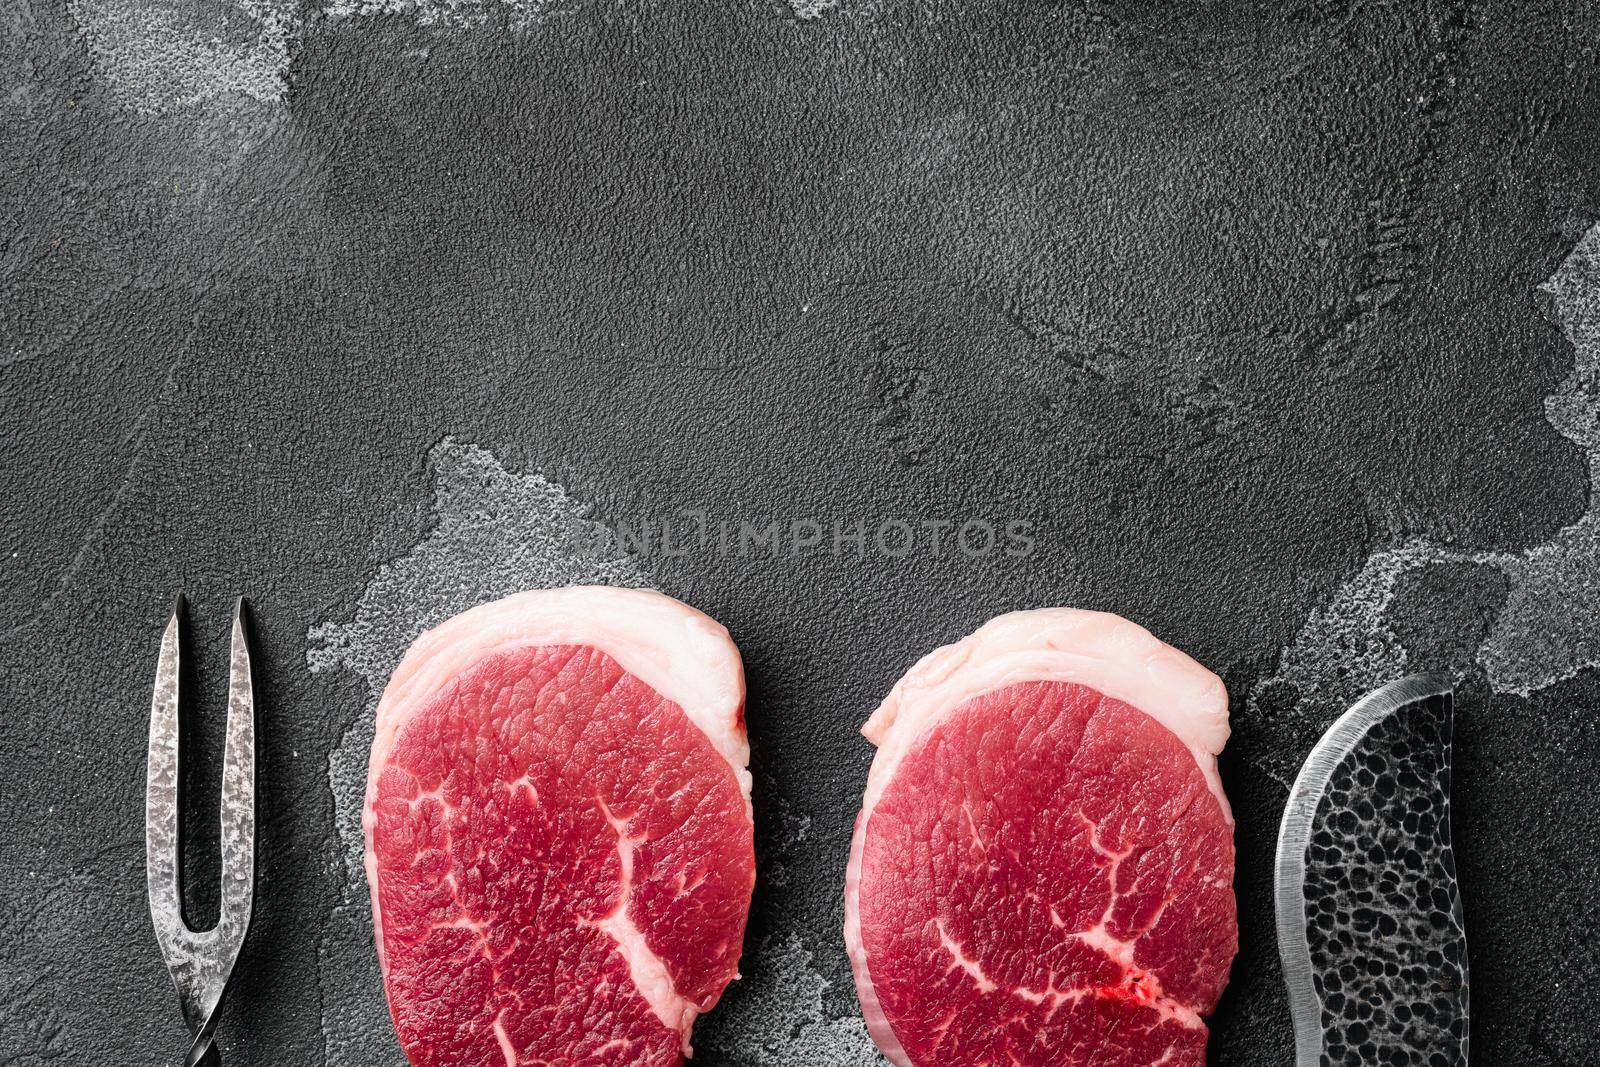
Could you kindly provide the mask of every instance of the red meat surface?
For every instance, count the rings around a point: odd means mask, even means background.
[[[1205,1020],[1224,988],[1237,944],[1231,814],[1191,747],[1148,712],[1077,681],[1016,681],[963,700],[926,728],[901,752],[857,829],[846,901],[858,989],[872,1033],[892,1061],[905,1067],[1027,1067],[1202,1065],[1208,1036]]]
[[[518,1065],[680,1065],[695,1016],[713,1005],[736,974],[754,875],[749,805],[730,761],[681,708],[594,646],[517,645],[487,655],[418,700],[373,768],[369,796],[369,869],[387,992],[401,1047],[418,1067],[514,1067]]]

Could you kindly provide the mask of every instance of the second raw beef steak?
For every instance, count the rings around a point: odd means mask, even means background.
[[[1226,692],[1219,678],[1131,622],[1106,614],[1057,609],[1003,615],[964,640],[926,656],[900,681],[863,730],[878,747],[856,828],[846,887],[846,936],[862,1007],[877,1044],[898,1067],[1198,1066],[1205,1062],[1205,1022],[1223,989],[1237,944],[1232,819],[1214,761],[1228,735]]]

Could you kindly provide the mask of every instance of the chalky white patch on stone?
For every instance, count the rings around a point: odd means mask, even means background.
[[[716,1062],[749,1067],[887,1067],[887,1063],[870,1038],[863,1020],[854,1012],[838,1019],[828,1015],[823,997],[832,984],[815,969],[814,956],[797,935],[791,934],[767,940],[756,952],[747,954],[745,980],[730,990],[730,1000],[704,1020],[696,1040],[702,1055]]]
[[[840,5],[841,0],[789,0],[790,6],[796,18],[805,21],[813,20],[819,18]]]
[[[580,0],[331,0],[325,9],[326,16],[333,19],[372,18],[407,18],[421,26],[463,28],[486,26],[504,27],[516,32],[535,26],[551,14],[571,10]]]
[[[1559,270],[1539,288],[1552,296],[1559,323],[1575,354],[1574,370],[1545,404],[1547,421],[1585,452],[1590,472],[1591,493],[1583,515],[1546,543],[1518,552],[1465,552],[1421,540],[1377,551],[1327,605],[1314,611],[1280,659],[1276,673],[1258,683],[1250,701],[1256,705],[1268,689],[1287,683],[1301,699],[1325,709],[1346,705],[1371,688],[1400,677],[1410,669],[1408,651],[1386,617],[1401,577],[1435,564],[1461,563],[1495,568],[1508,580],[1507,598],[1490,632],[1475,653],[1495,691],[1524,697],[1600,664],[1600,502],[1592,488],[1600,478],[1600,224],[1588,230]]]
[[[1551,542],[1521,553],[1493,558],[1510,580],[1509,597],[1477,657],[1498,690],[1526,695],[1600,663],[1600,505],[1593,488],[1600,480],[1600,227],[1590,228],[1558,271],[1540,288],[1551,296],[1563,330],[1575,353],[1574,369],[1557,392],[1545,400],[1546,417],[1555,428],[1584,451],[1588,463],[1591,491],[1584,514],[1573,524],[1559,531]]]
[[[349,672],[365,685],[368,701],[328,760],[343,877],[340,899],[324,937],[319,964],[326,1063],[331,1067],[404,1067],[405,1059],[393,1035],[375,955],[364,868],[362,810],[378,698],[402,655],[420,633],[475,605],[524,590],[586,584],[638,587],[650,584],[632,560],[594,555],[591,547],[612,543],[587,506],[536,472],[509,472],[488,450],[446,438],[429,452],[433,497],[430,531],[405,554],[381,566],[348,617],[315,625],[308,634],[307,663],[315,673]]]
[[[68,0],[68,6],[96,70],[119,105],[136,113],[155,114],[197,106],[234,96],[278,106],[285,102],[292,53],[315,20],[345,20],[361,18],[403,18],[420,26],[456,28],[491,27],[521,32],[568,11],[585,0],[330,0],[318,8],[303,12],[297,0]],[[815,20],[839,5],[841,0],[788,0],[796,19]]]
[[[302,30],[296,0],[67,0],[94,67],[119,105],[137,113],[152,114],[198,105],[221,97],[238,96],[269,104],[280,104],[286,92],[291,46]]]

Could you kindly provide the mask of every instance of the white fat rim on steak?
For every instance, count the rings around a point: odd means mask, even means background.
[[[369,887],[378,885],[374,844],[376,783],[403,726],[447,685],[487,657],[517,648],[566,645],[596,648],[662,696],[677,704],[727,761],[750,808],[749,744],[742,720],[744,681],[740,655],[725,627],[701,612],[656,591],[590,586],[524,592],[470,609],[419,635],[393,673],[378,706],[363,815],[366,843],[365,864]],[[666,974],[657,967],[638,967],[649,952],[640,945],[623,947],[640,988],[664,1023],[685,1033],[693,1018],[670,988],[659,988]],[[381,913],[374,891],[373,913],[380,964],[385,967]]]
[[[1061,681],[1080,684],[1139,709],[1171,731],[1189,749],[1231,826],[1233,819],[1215,762],[1230,733],[1226,688],[1218,676],[1134,623],[1109,613],[1050,607],[998,616],[967,637],[924,656],[897,683],[861,730],[877,748],[855,829],[846,880],[845,936],[868,1029],[887,1058],[898,1067],[913,1067],[874,993],[860,928],[859,899],[861,868],[868,820],[900,764],[919,740],[970,699],[1017,683]]]
[[[1162,724],[1189,748],[1229,821],[1232,815],[1215,763],[1229,736],[1227,693],[1221,679],[1187,655],[1166,644],[1140,626],[1113,614],[1064,608],[1019,611],[997,617],[966,638],[926,655],[903,676],[861,730],[877,747],[862,810],[870,812],[914,743],[962,704],[975,697],[1016,683],[1050,681],[1075,682],[1134,706]]]
[[[741,721],[744,687],[741,659],[726,629],[710,617],[666,595],[650,590],[589,586],[525,592],[479,606],[455,616],[417,638],[393,674],[377,709],[371,768],[383,765],[403,724],[449,682],[489,656],[520,647],[568,645],[595,647],[684,711],[732,766],[748,799],[750,791],[748,740]]]

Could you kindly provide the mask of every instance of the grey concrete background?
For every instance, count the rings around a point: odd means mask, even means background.
[[[1287,781],[1316,734],[1356,692],[1413,668],[1461,674],[1457,837],[1471,929],[1478,1063],[1600,1063],[1589,998],[1598,983],[1600,555],[1592,488],[1600,394],[1600,10],[1588,3],[1025,3],[510,0],[11,0],[0,12],[0,827],[0,1065],[180,1063],[182,1024],[144,912],[142,836],[143,742],[157,637],[173,593],[188,592],[201,751],[218,748],[228,598],[253,599],[261,686],[261,896],[223,1032],[226,1064],[397,1064],[374,976],[351,824],[373,690],[416,629],[465,605],[523,586],[599,579],[655,585],[723,619],[746,654],[762,874],[743,981],[696,1033],[700,1063],[746,1067],[869,1063],[838,934],[842,864],[871,750],[855,728],[916,656],[1005,610],[1061,602],[1132,616],[1227,677],[1236,731],[1222,765],[1239,820],[1242,950],[1213,1034],[1215,1063],[1284,1064],[1292,1047],[1272,938],[1270,854]],[[726,552],[714,543],[601,557],[572,548],[599,525],[639,529],[703,508],[709,523],[1031,522],[1033,554]],[[198,915],[214,911],[211,819],[196,816],[189,859]],[[218,785],[211,760],[190,781],[204,812]]]

